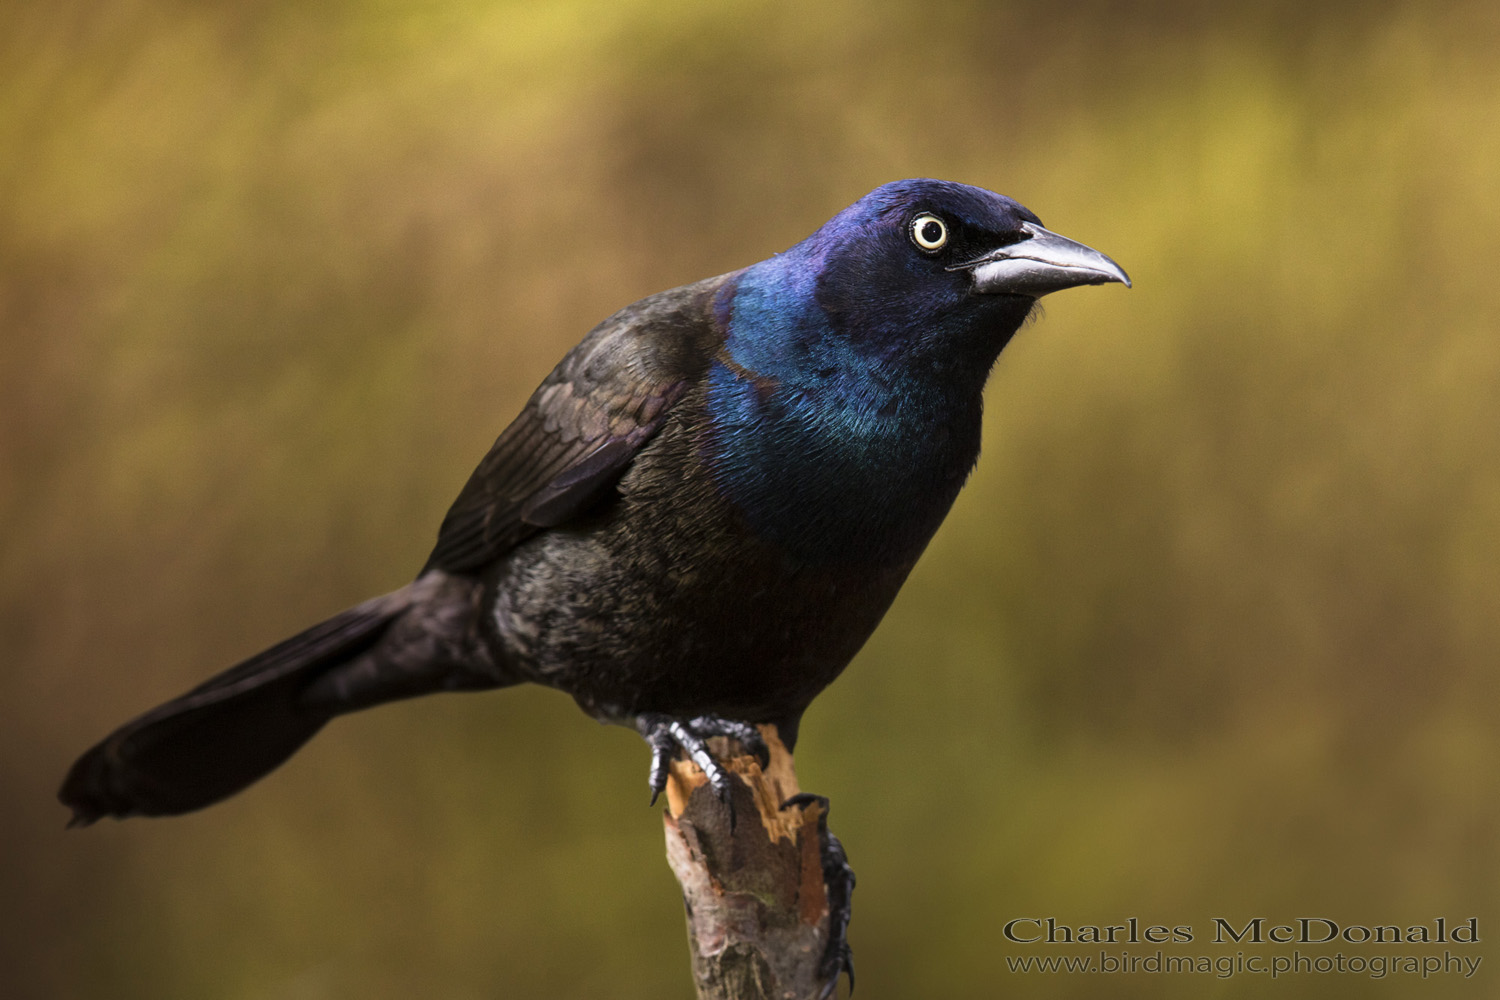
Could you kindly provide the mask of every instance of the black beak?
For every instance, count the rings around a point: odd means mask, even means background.
[[[1129,276],[1111,259],[1087,246],[1054,233],[1036,224],[1026,223],[1021,227],[1030,237],[997,249],[977,259],[950,269],[969,270],[973,276],[975,292],[986,294],[1005,293],[1039,297],[1051,292],[1079,285],[1118,282],[1131,287]]]

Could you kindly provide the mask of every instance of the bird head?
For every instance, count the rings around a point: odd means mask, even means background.
[[[980,188],[932,179],[910,179],[882,185],[841,212],[809,238],[810,248],[826,256],[831,283],[840,280],[869,287],[871,278],[895,291],[904,275],[932,289],[943,287],[952,295],[1013,295],[1033,298],[1076,285],[1118,282],[1131,286],[1128,276],[1115,262],[1095,250],[1045,229],[1037,216],[1013,200]],[[854,276],[861,271],[867,276],[864,282]]]
[[[1045,229],[1036,215],[1011,199],[977,187],[930,179],[909,179],[880,186],[836,215],[803,242],[748,270],[739,283],[734,308],[740,329],[731,333],[731,349],[748,368],[801,382],[809,370],[830,370],[816,356],[846,369],[855,358],[866,372],[935,371],[945,378],[958,369],[977,375],[981,384],[991,364],[1042,295],[1077,285],[1130,281],[1125,272],[1104,254]]]

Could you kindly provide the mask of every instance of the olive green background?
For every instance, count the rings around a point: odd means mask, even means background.
[[[1495,995],[1500,969],[1500,777],[1500,10],[1494,3],[1144,4],[785,3],[7,0],[0,15],[0,994],[18,998],[690,997],[680,901],[645,788],[647,751],[631,732],[594,726],[562,695],[537,689],[427,699],[338,721],[279,773],[230,802],[193,816],[65,831],[53,790],[75,755],[117,723],[319,618],[411,578],[460,484],[530,390],[594,322],[642,295],[747,264],[789,246],[876,183],[926,174],[1014,195],[1059,231],[1117,258],[1137,283],[1057,294],[1001,357],[987,393],[986,451],[968,488],[868,648],[807,714],[798,759],[803,787],[825,793],[860,877],[852,932],[862,997],[1435,997]],[[1197,939],[1166,954],[1291,954],[1211,942],[1213,917],[1409,925],[1479,917],[1476,978],[1012,974],[1005,959],[1075,950],[1007,944],[1006,920],[1049,915],[1066,924],[1191,924]],[[1345,954],[1441,954],[1444,946],[1345,947]]]

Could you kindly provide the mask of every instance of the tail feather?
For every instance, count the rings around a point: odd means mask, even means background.
[[[69,826],[89,825],[102,816],[167,815],[197,810],[234,794],[283,763],[335,714],[333,708],[308,705],[301,692],[319,675],[371,648],[410,604],[402,590],[341,613],[221,673],[201,685],[127,723],[84,754],[72,767],[59,792],[59,800],[74,811]]]

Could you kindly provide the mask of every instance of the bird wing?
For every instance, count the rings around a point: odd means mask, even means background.
[[[537,531],[562,524],[602,499],[658,428],[703,365],[705,337],[713,328],[708,302],[719,279],[650,296],[605,321],[569,353],[541,385],[478,466],[444,518],[435,547],[424,569],[467,572],[489,562]]]

